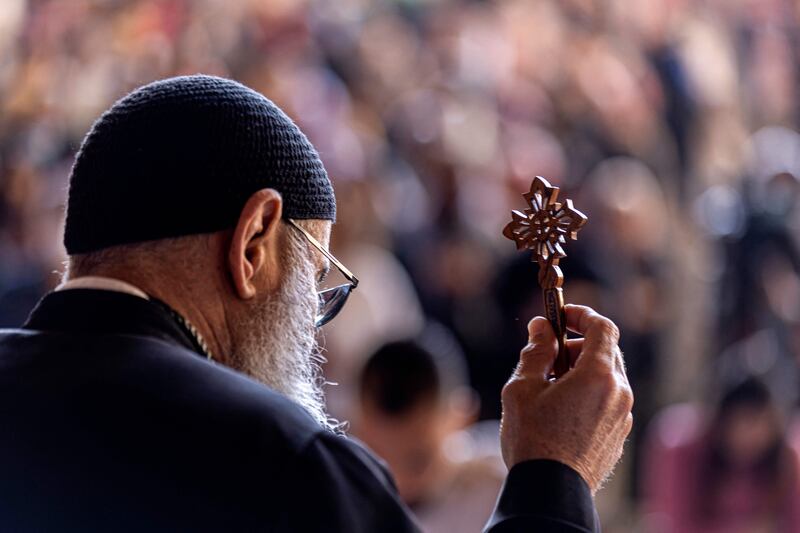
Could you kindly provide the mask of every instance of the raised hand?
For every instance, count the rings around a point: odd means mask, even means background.
[[[622,354],[618,346],[619,332],[614,323],[585,306],[566,305],[566,327],[584,338],[567,340],[567,350],[574,365],[573,369],[558,380],[549,380],[558,350],[557,339],[550,324],[545,318],[536,317],[529,324],[529,344],[521,351],[519,364],[502,392],[503,412],[501,424],[501,442],[503,457],[509,468],[520,462],[533,459],[552,459],[568,465],[579,473],[594,493],[600,488],[621,456],[624,441],[631,429],[633,396],[626,374]]]

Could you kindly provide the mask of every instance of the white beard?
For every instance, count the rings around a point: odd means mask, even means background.
[[[256,303],[237,327],[238,331],[234,357],[236,368],[301,405],[321,426],[335,431],[335,422],[329,418],[325,410],[321,364],[324,360],[317,343],[314,323],[318,304],[317,296],[313,282],[314,277],[312,264],[290,250],[286,258],[288,274],[279,293]]]

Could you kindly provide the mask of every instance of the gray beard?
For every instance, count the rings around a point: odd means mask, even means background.
[[[318,347],[314,323],[318,302],[315,289],[307,280],[314,280],[310,265],[301,259],[288,267],[289,273],[279,293],[256,303],[239,324],[234,359],[236,369],[245,373],[300,405],[322,426],[331,430],[336,430],[336,423],[328,417],[325,407],[321,364],[325,361]]]

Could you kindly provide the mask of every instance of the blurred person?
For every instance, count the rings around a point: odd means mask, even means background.
[[[669,131],[664,115],[664,101],[646,88],[658,83],[657,74],[640,51],[631,46],[619,47],[611,38],[602,35],[576,39],[567,69],[573,78],[574,86],[581,108],[573,110],[576,131],[581,131],[597,144],[607,157],[622,155],[635,157],[644,161],[657,170],[658,176],[665,180],[661,185],[674,196],[678,187],[672,180],[664,179],[678,174],[679,162],[676,140]]]
[[[771,24],[741,29],[742,54],[748,76],[743,81],[744,95],[752,126],[757,127],[775,124],[790,126],[797,124],[798,110],[795,95],[798,83],[797,68],[797,53],[794,42],[797,31],[797,20],[785,23],[789,28],[777,28]]]
[[[646,493],[644,503],[646,530],[655,533],[680,532],[729,533],[800,532],[800,510],[796,504],[800,499],[797,456],[789,444],[780,412],[770,389],[759,379],[749,374],[727,384],[715,406],[708,411],[689,404],[672,406],[659,415],[650,428],[645,476]]]
[[[354,433],[382,458],[386,460],[398,486],[399,495],[411,508],[425,532],[476,531],[488,520],[505,476],[505,471],[497,449],[493,455],[481,455],[478,444],[466,428],[475,421],[478,409],[477,396],[468,386],[465,362],[456,342],[443,329],[430,327],[420,339],[391,342],[382,346],[367,359],[359,379],[359,410],[354,422]]]
[[[5,207],[0,207],[0,300],[0,327],[19,327],[25,320],[29,312],[43,295],[57,285],[59,280],[58,272],[65,259],[59,236],[61,232],[63,215],[63,183],[18,165],[16,171],[5,174],[6,194],[5,202],[0,189],[0,205],[6,203]],[[0,164],[0,176],[4,170]]]
[[[787,320],[784,301],[794,306],[792,287],[800,284],[800,250],[798,246],[799,212],[797,205],[800,194],[800,133],[780,126],[759,129],[751,138],[748,144],[750,154],[747,172],[742,184],[741,205],[744,215],[742,228],[722,239],[725,266],[719,288],[718,311],[721,348],[725,348],[764,329],[782,329]],[[773,294],[776,287],[784,288],[784,295]]]
[[[315,330],[337,314],[358,280],[326,250],[337,207],[331,183],[315,149],[292,121],[266,97],[231,80],[197,74],[160,81],[141,87],[117,102],[97,120],[85,138],[71,172],[64,240],[70,260],[63,284],[40,301],[23,328],[0,332],[0,515],[9,531],[132,530],[417,531],[385,468],[357,442],[340,434],[324,410]],[[574,369],[559,381],[548,381],[558,344],[548,322],[540,316],[530,322],[529,341],[502,395],[501,451],[509,472],[487,528],[492,531],[598,531],[592,499],[621,455],[623,442],[632,427],[631,398],[614,323],[583,306],[566,307],[567,327],[585,337],[569,342]],[[318,295],[316,288],[333,265],[350,282]]]

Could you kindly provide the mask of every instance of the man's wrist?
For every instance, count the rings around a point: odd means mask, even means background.
[[[490,527],[503,521],[528,516],[536,516],[574,527],[576,530],[595,531],[599,530],[591,491],[585,480],[572,468],[557,461],[546,459],[535,459],[521,462],[513,466],[509,472],[500,495]]]

